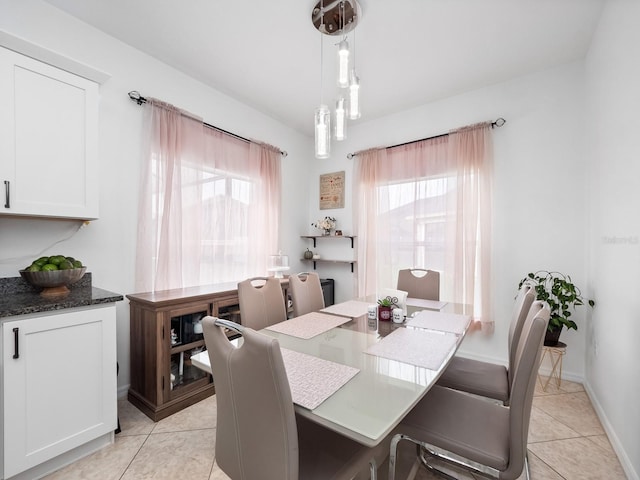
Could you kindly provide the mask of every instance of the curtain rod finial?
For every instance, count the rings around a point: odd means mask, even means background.
[[[142,97],[139,92],[134,90],[129,92],[128,95],[129,96],[131,100],[135,101],[139,104],[137,105],[143,105],[141,104],[146,103],[146,98]]]
[[[497,120],[492,123],[492,127],[502,127],[506,122],[505,118],[499,117]]]

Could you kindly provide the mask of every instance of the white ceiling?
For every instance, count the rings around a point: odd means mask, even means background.
[[[356,65],[361,82],[362,122],[439,99],[582,58],[586,54],[602,8],[602,0],[360,0],[362,17],[355,31]],[[311,23],[312,0],[45,0],[53,5],[144,52],[308,135],[312,135],[313,113],[320,101],[320,34]],[[337,92],[334,76],[336,37],[322,36],[324,40],[323,102],[333,104]],[[161,92],[143,92],[143,94],[161,97]]]

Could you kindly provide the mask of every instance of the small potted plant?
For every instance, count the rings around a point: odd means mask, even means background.
[[[577,324],[570,318],[576,307],[587,303],[592,307],[596,304],[592,299],[585,300],[580,290],[572,281],[570,276],[558,272],[539,271],[529,274],[519,282],[519,288],[526,282],[532,285],[536,294],[536,300],[544,300],[550,307],[550,317],[545,338],[544,344],[548,346],[554,346],[558,344],[559,337],[563,327],[577,330]]]
[[[393,305],[391,299],[387,297],[388,298],[382,298],[378,300],[378,321],[390,321],[391,317],[391,312]]]

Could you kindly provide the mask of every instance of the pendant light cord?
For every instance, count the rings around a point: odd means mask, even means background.
[[[321,21],[319,30],[320,32],[320,55],[321,59],[320,64],[320,105],[324,104],[323,103],[323,33],[322,31],[324,27],[324,11],[323,0],[321,0],[320,5],[320,11]]]
[[[343,35],[343,40],[346,40],[346,34],[344,34],[344,8],[345,4],[344,0],[341,1],[340,15],[341,31]]]
[[[352,66],[351,71],[352,69],[355,73],[356,62],[356,58],[355,31],[355,27],[353,28],[352,43],[353,44],[352,51]]]

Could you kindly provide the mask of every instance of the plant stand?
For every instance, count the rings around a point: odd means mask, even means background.
[[[558,342],[558,344],[554,346],[542,346],[542,354],[540,362],[540,366],[542,366],[545,359],[548,355],[551,367],[551,372],[544,383],[541,376],[538,372],[538,379],[542,388],[545,393],[551,379],[555,379],[556,388],[560,388],[562,377],[562,364],[563,358],[566,353],[566,344],[562,342]]]

